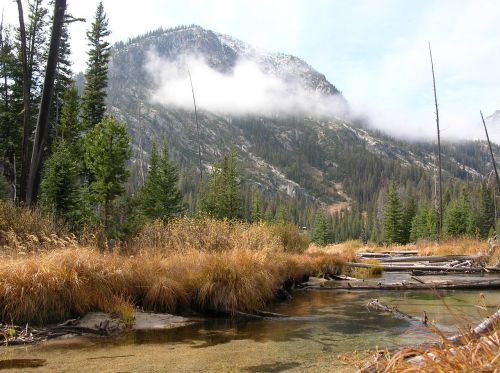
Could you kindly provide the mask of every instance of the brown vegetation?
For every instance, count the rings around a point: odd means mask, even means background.
[[[261,309],[279,293],[284,283],[298,282],[312,274],[336,274],[341,272],[343,260],[341,256],[321,253],[298,253],[304,245],[304,238],[298,230],[291,232],[291,228],[277,228],[263,224],[252,224],[206,219],[200,220],[184,218],[168,224],[156,223],[146,226],[138,236],[125,245],[116,245],[113,251],[102,251],[87,237],[83,244],[72,238],[59,238],[55,225],[50,226],[50,219],[22,209],[21,215],[8,211],[17,221],[24,219],[30,222],[32,230],[22,229],[22,223],[0,223],[4,252],[0,267],[0,317],[3,323],[46,323],[59,321],[91,311],[114,312],[128,316],[131,305],[162,312],[176,312],[190,309],[205,312],[234,313],[238,311],[251,312]],[[44,238],[42,243],[39,237],[53,237],[50,242]],[[41,219],[37,226],[34,216]],[[24,250],[28,240],[30,250]]]
[[[452,344],[437,330],[436,331],[441,337],[443,345],[429,348],[422,347],[412,348],[405,348],[400,350],[394,354],[386,353],[382,359],[378,355],[374,362],[369,364],[369,368],[365,367],[362,371],[394,373],[399,372],[471,372],[475,371],[480,372],[496,372],[500,371],[500,325],[497,323],[490,334],[477,338],[468,338],[461,346],[456,346]]]

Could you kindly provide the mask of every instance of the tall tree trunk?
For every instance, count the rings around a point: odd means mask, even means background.
[[[443,209],[442,176],[442,170],[441,147],[440,136],[439,115],[437,98],[435,77],[431,46],[429,42],[429,51],[431,64],[433,83],[434,97],[435,103],[437,132],[438,146],[438,166],[439,188],[439,225],[438,234],[441,238],[443,227]]]
[[[198,151],[199,164],[200,178],[200,183],[204,182],[203,181],[202,159],[201,154],[201,142],[199,126],[197,113],[197,109],[195,96],[193,84],[189,68],[187,66],[188,74],[191,86],[195,117],[195,121],[197,133]]]
[[[500,180],[498,172],[494,155],[489,137],[488,131],[482,111],[480,111],[480,113],[485,131],[486,136],[490,152],[490,154],[496,178],[497,189],[498,188],[500,192]],[[496,219],[496,214],[495,217]]]
[[[29,139],[30,133],[29,128],[30,106],[30,88],[27,56],[26,35],[23,11],[21,0],[17,0],[19,19],[19,23],[21,43],[21,53],[23,77],[23,136],[21,160],[22,162],[21,167],[20,190],[20,200],[25,202],[26,196],[26,190],[28,175],[30,158],[29,157]]]
[[[38,178],[42,165],[43,150],[49,133],[49,116],[57,65],[57,61],[62,29],[66,7],[66,0],[55,0],[53,21],[49,51],[42,94],[33,147],[26,192],[26,202],[30,205],[36,201],[39,181]]]

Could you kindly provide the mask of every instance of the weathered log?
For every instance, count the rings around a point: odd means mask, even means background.
[[[500,279],[494,279],[490,280],[470,281],[444,281],[438,282],[416,283],[411,282],[385,283],[356,282],[352,283],[350,282],[344,283],[334,282],[336,283],[328,282],[324,283],[319,286],[310,286],[306,289],[331,290],[345,289],[350,290],[411,290],[434,289],[458,289],[462,290],[473,289],[500,289]]]
[[[409,272],[417,270],[424,271],[445,271],[450,272],[473,273],[478,273],[490,271],[493,272],[500,272],[500,269],[493,267],[447,267],[443,266],[421,265],[399,265],[377,264],[376,265],[365,263],[358,263],[348,262],[343,264],[348,267],[369,268],[380,268],[384,271],[403,272]]]
[[[389,257],[392,255],[388,253],[383,253],[379,252],[375,253],[365,252],[364,252],[356,254],[360,257],[369,258],[376,258]]]
[[[376,299],[372,299],[367,303],[367,308],[371,310],[375,310],[390,313],[394,317],[398,319],[403,319],[414,323],[418,323],[424,325],[425,323],[424,321],[403,312],[398,310],[396,307],[391,307],[382,303]]]
[[[344,275],[333,275],[329,276],[334,280],[345,281],[362,281],[364,280],[360,279],[357,278]]]
[[[449,337],[444,340],[430,345],[426,345],[425,348],[437,347],[443,349],[450,345],[459,346],[462,347],[456,347],[460,349],[464,347],[462,345],[471,340],[477,339],[486,334],[491,330],[495,323],[500,322],[500,308],[494,314],[488,317],[479,324],[467,334],[460,334]],[[407,360],[410,363],[416,365],[420,365],[424,363],[426,358],[433,358],[436,356],[431,352],[427,352],[422,355],[411,357]],[[449,351],[453,352],[455,348],[450,348],[448,347]]]
[[[500,322],[500,307],[494,314],[490,316],[485,319],[473,329],[468,333],[466,335],[460,334],[447,338],[448,342],[456,345],[464,342],[462,341],[472,338],[477,338],[491,330],[491,329],[495,323]]]
[[[379,260],[383,262],[443,262],[454,261],[459,260],[457,261],[476,260],[482,256],[458,255],[449,255],[447,256],[409,256],[380,258]]]

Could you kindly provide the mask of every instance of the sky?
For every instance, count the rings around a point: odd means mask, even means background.
[[[117,42],[160,27],[170,27],[183,24],[194,24],[241,39],[260,48],[295,55],[303,59],[323,74],[339,89],[354,108],[368,114],[374,125],[394,135],[408,138],[435,137],[435,119],[428,42],[432,44],[443,139],[468,139],[483,138],[479,109],[488,115],[500,109],[500,0],[351,0],[145,0],[138,1],[103,0],[111,31],[110,42]],[[74,70],[79,72],[85,68],[86,50],[85,31],[90,25],[98,0],[68,0],[68,11],[76,17],[84,17],[89,22],[71,25]],[[6,22],[18,22],[14,0],[0,0],[0,10],[4,9]],[[500,122],[497,128],[491,128],[491,136],[500,143]]]

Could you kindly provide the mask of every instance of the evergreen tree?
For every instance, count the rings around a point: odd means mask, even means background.
[[[313,242],[321,246],[325,246],[328,242],[328,228],[327,219],[326,215],[324,211],[321,210],[317,212],[315,224],[313,238]]]
[[[66,141],[72,145],[76,145],[80,140],[81,131],[82,131],[79,119],[79,100],[76,86],[74,84],[64,92],[63,104],[59,123],[56,127],[57,137]]]
[[[488,235],[491,229],[494,228],[495,222],[495,213],[493,199],[491,192],[486,184],[482,183],[480,191],[479,212],[479,232],[482,238],[487,238]]]
[[[222,166],[218,164],[214,164],[206,187],[202,186],[200,196],[200,207],[199,211],[220,219],[224,218],[233,219],[241,218],[242,214],[242,201],[236,165],[236,153],[233,148],[230,153],[225,155],[223,161]]]
[[[65,96],[66,92],[74,86],[73,74],[71,66],[72,64],[70,59],[71,53],[69,38],[68,24],[65,22],[62,28],[57,61],[56,74],[56,78],[54,84],[54,90],[52,104],[52,111],[51,115],[56,127],[59,122],[61,115],[61,108],[66,97]]]
[[[236,165],[237,161],[235,148],[233,147],[230,152],[224,156],[222,173],[223,177],[223,191],[222,208],[224,217],[231,219],[242,218],[242,201]]]
[[[53,212],[54,214],[68,223],[75,229],[79,219],[79,170],[79,163],[75,158],[75,154],[72,150],[72,147],[65,140],[59,140],[54,144],[51,156],[45,163],[40,188],[40,203],[42,207]]]
[[[415,199],[413,196],[410,196],[406,202],[403,209],[402,220],[402,243],[408,243],[410,240],[411,231],[412,227],[412,222],[415,216],[417,211],[417,207]]]
[[[219,164],[213,164],[211,172],[207,184],[201,186],[198,200],[199,202],[199,207],[198,211],[203,214],[207,214],[213,217],[221,219],[225,217],[222,208],[222,202],[221,204],[223,189],[223,178],[222,169]]]
[[[22,74],[20,65],[16,56],[16,52],[13,38],[11,36],[10,29],[1,24],[0,27],[0,168],[3,168],[3,178],[9,189],[9,197],[14,200],[16,188],[19,186],[19,173],[21,162],[22,127],[18,124],[22,121],[23,110],[22,95]]]
[[[85,128],[90,129],[102,120],[106,109],[105,102],[108,79],[108,64],[110,57],[110,45],[105,39],[111,33],[108,29],[108,20],[103,7],[102,2],[100,2],[97,8],[94,20],[89,31],[87,33],[88,44],[90,48],[88,55],[87,70],[85,76],[85,84],[82,99],[82,117]]]
[[[125,166],[125,162],[130,158],[130,150],[129,146],[130,138],[127,132],[126,124],[118,122],[114,117],[104,117],[94,128],[87,133],[84,139],[85,165],[92,172],[93,178],[89,186],[91,199],[97,203],[102,205],[102,221],[106,230],[110,231],[110,223],[112,203],[115,197],[121,195],[124,191],[123,183],[127,180],[129,173]]]
[[[459,236],[468,234],[472,234],[475,230],[474,221],[470,204],[464,193],[459,198],[450,202],[447,207],[444,214],[444,233],[448,236]]]
[[[424,203],[418,210],[415,216],[412,221],[411,228],[410,241],[415,241],[422,238],[431,239],[436,238],[437,232],[437,218],[436,213],[428,203]]]
[[[389,185],[388,193],[387,193],[384,212],[383,223],[383,241],[388,244],[399,243],[403,243],[402,212],[400,200],[397,191],[396,183],[393,180]]]
[[[252,198],[251,220],[254,222],[258,222],[263,220],[264,218],[264,213],[262,205],[262,197],[261,193],[257,190],[253,193]]]
[[[177,185],[179,178],[177,168],[169,161],[168,149],[166,145],[162,148],[162,153],[159,155],[155,144],[153,144],[151,152],[150,165],[148,173],[146,177],[145,183],[140,190],[138,196],[138,203],[141,213],[147,218],[152,220],[157,219],[168,221],[181,213],[183,209],[182,202],[182,197]]]
[[[283,225],[287,224],[289,221],[288,215],[286,209],[284,205],[281,205],[277,208],[275,220],[276,224]]]

